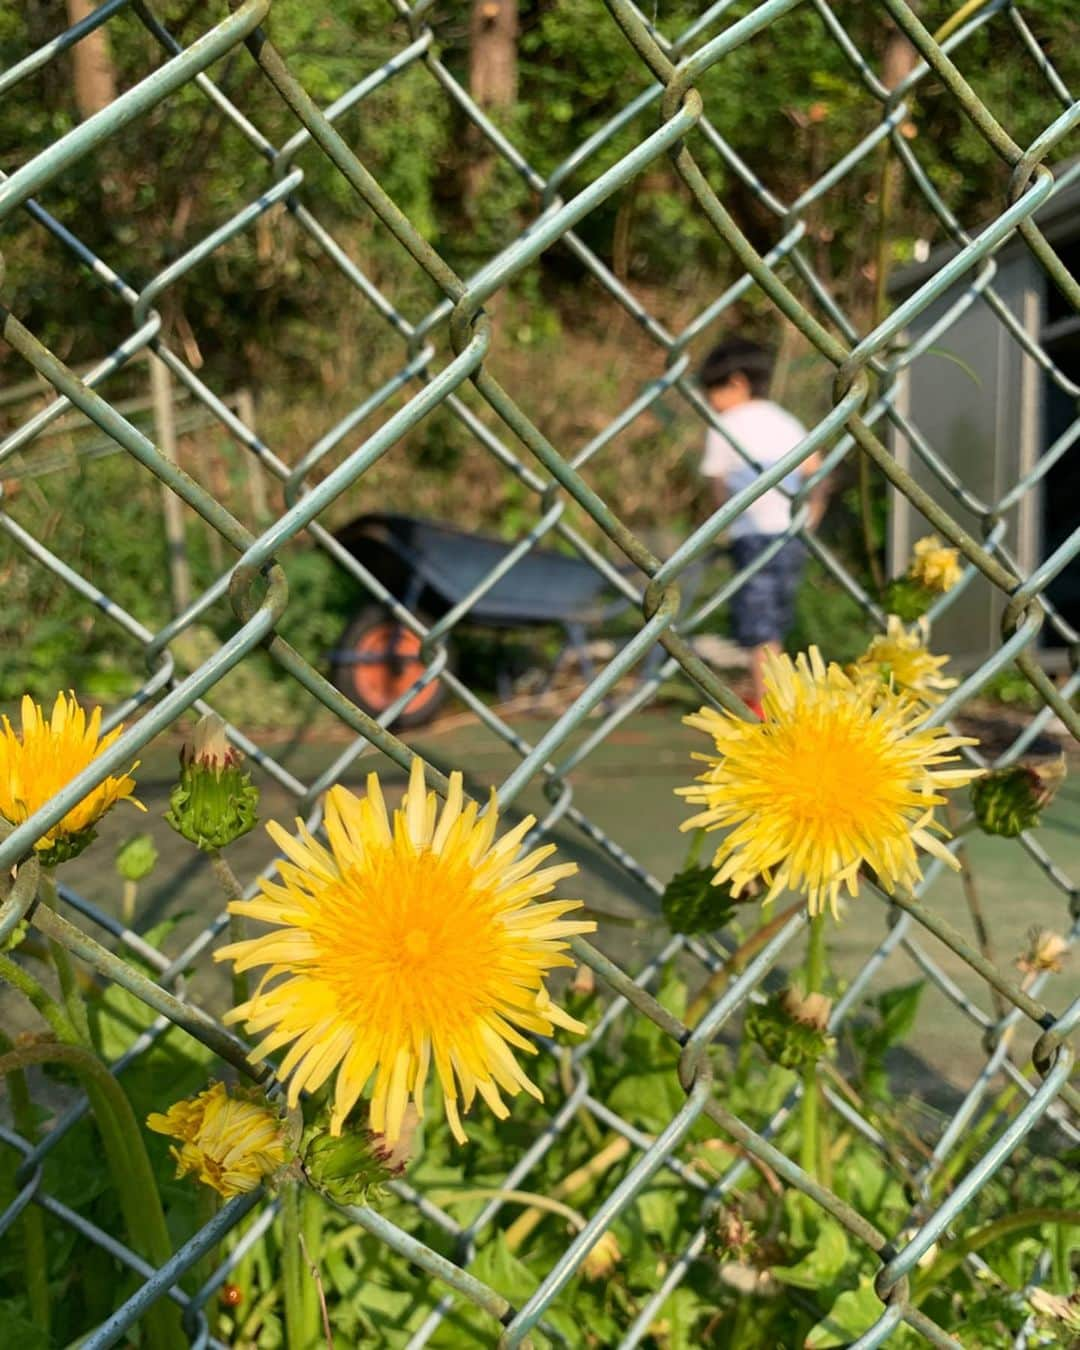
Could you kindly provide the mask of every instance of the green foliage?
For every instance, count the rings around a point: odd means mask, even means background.
[[[660,1309],[649,1344],[739,1350],[791,1345],[830,1348],[848,1343],[870,1327],[882,1308],[871,1288],[877,1262],[835,1219],[811,1208],[792,1189],[778,1193],[753,1169],[727,1197],[739,1232],[754,1240],[712,1241]],[[1068,1291],[1070,1253],[1080,1247],[1080,1227],[1044,1219],[1039,1205],[1067,1212],[1080,1206],[1080,1175],[1067,1159],[1020,1151],[966,1210],[958,1238],[1014,1211],[1034,1210],[1032,1223],[979,1246],[995,1284],[979,1291],[977,1314],[970,1308],[971,1276],[963,1262],[920,1268],[916,1290],[926,1311],[963,1344],[1007,1350],[1027,1313],[1009,1294],[1023,1287],[1040,1249],[1058,1252],[1047,1288]],[[699,1193],[662,1169],[613,1220],[614,1264],[602,1280],[576,1275],[546,1314],[536,1344],[615,1345],[701,1221]],[[444,1289],[340,1213],[326,1210],[319,1268],[336,1339],[402,1348],[434,1309]],[[438,1112],[428,1117],[407,1180],[464,1224],[474,1217],[525,1147],[540,1135],[562,1095],[550,1058],[535,1066],[548,1104],[519,1096],[505,1123],[478,1111],[469,1120],[470,1145],[457,1147]],[[631,1014],[619,1037],[608,1037],[583,1063],[592,1096],[648,1135],[658,1134],[686,1103],[678,1075],[680,1048],[647,1017]],[[68,1226],[48,1219],[45,1230],[57,1344],[68,1343],[104,1317],[136,1283]],[[556,1262],[571,1234],[563,1217],[539,1209],[527,1234],[519,1229],[528,1195],[504,1206],[493,1226],[483,1229],[470,1272],[519,1307]],[[830,1181],[837,1195],[894,1239],[904,1224],[913,1194],[894,1157],[874,1147],[837,1117],[830,1125],[843,1159]],[[631,1149],[589,1173],[588,1162],[620,1137],[572,1127],[557,1134],[522,1184],[539,1197],[559,1196],[574,1209],[589,1214],[639,1155]],[[209,1053],[175,1029],[135,1060],[122,1077],[138,1119],[200,1089],[218,1072]],[[281,1232],[274,1227],[233,1275],[240,1305],[208,1307],[213,1333],[230,1342],[254,1308],[263,1309],[249,1343],[261,1350],[281,1347]],[[92,1126],[83,1120],[50,1155],[44,1181],[49,1192],[107,1229],[120,1221]],[[709,1056],[724,1105],[759,1130],[779,1106],[794,1079],[788,1070],[714,1044]],[[884,1051],[911,1035],[921,985],[888,990],[864,1004],[854,1040],[864,1092],[869,1089],[868,1061],[884,1076]],[[91,1003],[91,1021],[99,1050],[110,1058],[123,1053],[154,1018],[144,1004],[113,985]],[[193,1181],[176,1182],[165,1139],[147,1135],[174,1242],[183,1242],[203,1222]],[[21,1291],[21,1229],[17,1224],[0,1252],[0,1313],[20,1328],[30,1315]],[[496,1333],[491,1319],[460,1298],[432,1339],[445,1347],[486,1342]],[[731,1156],[729,1143],[703,1118],[693,1126],[681,1150],[682,1161],[709,1176]],[[370,1192],[395,1224],[441,1251],[446,1237],[409,1204]],[[687,987],[671,968],[657,992],[663,1006],[685,1017]],[[0,1206],[12,1197],[17,1154],[0,1153]],[[750,1297],[720,1269],[790,1292]],[[574,1012],[594,1022],[603,1006],[593,997],[576,1000]],[[797,1143],[794,1116],[775,1141],[788,1153]],[[146,935],[155,946],[166,940],[178,918]],[[888,1113],[874,1117],[879,1128],[891,1133]],[[915,1347],[918,1341],[902,1331],[896,1344]],[[875,1095],[888,1102],[884,1082]]]
[[[886,588],[882,603],[887,613],[894,614],[906,622],[913,622],[926,613],[938,594],[917,580],[905,576],[891,579]]]
[[[979,691],[981,697],[1010,706],[1014,706],[1034,711],[1042,707],[1042,699],[1025,675],[1015,666],[1009,665],[999,671],[986,682]]]
[[[271,404],[268,440],[293,464],[325,426],[399,365],[404,347],[289,211],[279,206],[172,286],[161,301],[167,341],[190,331],[211,388],[253,383]],[[634,1129],[656,1137],[686,1105],[678,1045],[647,1018],[628,1010],[584,1061],[560,1065],[543,1054],[535,1071],[547,1102],[519,1096],[506,1123],[478,1111],[463,1149],[433,1114],[408,1179],[467,1224],[538,1138],[548,1143],[521,1184],[588,1214],[621,1183],[642,1152],[585,1109],[550,1139],[544,1135],[567,1090],[560,1066]],[[763,1239],[750,1251],[705,1251],[662,1304],[644,1342],[652,1350],[845,1345],[865,1332],[882,1310],[871,1283],[878,1262],[836,1222],[752,1167],[741,1174],[737,1198]],[[95,253],[139,287],[270,185],[247,140],[189,85],[50,183],[45,205]],[[521,175],[494,157],[476,176],[477,133],[420,62],[339,119],[341,134],[419,231],[463,274],[478,268],[536,217],[538,200]],[[712,126],[770,190],[790,203],[879,123],[881,112],[810,4],[781,17],[772,34],[740,46],[699,82]],[[1080,1205],[1076,1158],[1041,1156],[1029,1142],[976,1195],[935,1261],[915,1277],[924,1308],[961,1343],[997,1350],[1013,1345],[1029,1312],[1022,1296],[1040,1251],[1052,1251],[1048,1288],[1068,1292],[1080,1226],[1041,1217],[1024,1230],[993,1231],[999,1216]],[[490,306],[501,336],[498,352],[559,449],[570,453],[595,434],[661,355],[647,344],[618,346],[609,375],[594,368],[613,313],[570,249],[558,246]],[[157,631],[172,617],[168,560],[155,481],[123,454],[90,461],[76,452],[64,470],[27,479],[4,496],[5,511],[139,623]],[[649,84],[601,0],[522,0],[518,105],[498,115],[499,125],[549,175]],[[59,685],[100,700],[126,696],[141,681],[141,645],[4,535],[0,536],[0,699],[52,696]],[[580,223],[579,236],[637,292],[661,287],[675,329],[733,281],[738,267],[663,159]],[[897,1141],[910,1143],[890,1089],[890,1054],[911,1035],[923,986],[918,982],[868,998],[849,1025],[845,1073],[887,1146],[877,1147],[824,1106],[831,1187],[897,1243],[917,1195]],[[621,1257],[608,1279],[573,1278],[545,1316],[547,1330],[573,1344],[616,1345],[702,1224],[701,1193],[663,1166],[612,1221]],[[339,1343],[405,1346],[435,1310],[445,1288],[342,1214],[327,1212],[319,1269]],[[21,213],[4,238],[5,300],[36,335],[73,364],[104,353],[130,332],[130,310],[117,296],[72,285],[73,258]],[[410,39],[382,0],[275,0],[267,26],[310,94],[325,107]],[[914,98],[915,154],[962,222],[984,220],[1007,198],[1010,167],[1000,162],[938,81],[923,82]],[[304,203],[404,316],[415,321],[440,297],[321,153],[300,149]],[[668,523],[688,507],[688,446],[701,438],[677,419],[630,434],[587,466],[591,483],[639,528]],[[865,315],[881,154],[865,157],[809,218],[806,254],[845,314]],[[68,1225],[45,1216],[54,1345],[74,1343],[137,1286],[138,1279]],[[429,418],[395,457],[408,481],[383,495],[375,470],[348,510],[407,504],[440,515],[486,453],[449,413]],[[528,1196],[515,1196],[481,1232],[470,1271],[517,1305],[530,1296],[566,1248],[567,1217],[539,1207],[527,1233]],[[322,665],[356,603],[356,587],[330,557],[298,543],[282,552],[291,598],[278,630],[313,664]],[[1025,146],[1060,112],[1027,58],[1002,59],[1003,13],[955,53],[965,76]],[[263,1350],[282,1346],[281,1229],[271,1229],[243,1263],[240,1312],[209,1306],[212,1334]],[[121,1078],[138,1118],[202,1087],[219,1068],[204,1048],[174,1027],[131,1063]],[[48,1154],[42,1188],[110,1232],[121,1227],[93,1123],[85,1118]],[[67,60],[48,65],[0,128],[0,167],[8,173],[77,124]],[[790,644],[848,662],[863,648],[866,616],[851,596],[811,559]],[[778,1065],[718,1040],[707,1049],[719,1098],[755,1131],[764,1126],[792,1089],[791,1055]],[[214,703],[243,722],[292,720],[298,692],[261,653],[215,686]],[[240,50],[213,71],[222,88],[277,146],[297,131],[294,117]],[[123,1054],[156,1018],[141,1001],[113,984],[89,996],[94,1045],[108,1059]],[[702,165],[747,236],[762,249],[775,243],[779,223],[724,159],[702,143]],[[0,1245],[0,1325],[27,1350],[51,1343],[29,1321],[19,1223]],[[534,494],[508,481],[474,478],[470,520],[516,538],[536,521]],[[1043,0],[1026,15],[1068,82],[1080,75],[1076,0]],[[107,25],[120,88],[131,88],[162,56],[130,7]],[[55,13],[37,1],[0,10],[0,66],[5,69],[54,32]],[[177,1183],[165,1140],[148,1140],[175,1242],[185,1242],[202,1222],[193,1184]],[[679,931],[708,931],[728,918],[708,905],[701,869],[688,869],[669,887],[664,914]],[[745,1157],[702,1115],[679,1145],[679,1162],[711,1180]],[[655,101],[566,178],[563,196],[577,192],[657,126]],[[181,672],[202,663],[237,626],[224,602],[171,645]],[[908,189],[888,230],[892,256],[910,257],[914,239],[943,237],[929,207]],[[845,6],[842,18],[858,51],[878,70],[891,33],[879,6]],[[494,1341],[496,1322],[459,1298],[430,1343],[450,1347]],[[862,575],[857,503],[841,482],[830,511],[829,544]],[[464,82],[468,56],[461,6],[430,10],[440,59]],[[446,1230],[397,1197],[385,1200],[393,1223],[451,1257],[459,1252]],[[188,0],[164,0],[156,9],[186,45],[221,15]],[[194,587],[207,587],[231,559],[216,556],[201,521],[187,520]],[[775,325],[762,295],[751,292],[722,322],[755,333]],[[696,0],[662,0],[654,20],[672,38],[702,13]],[[943,1258],[984,1225],[985,1278]],[[659,1003],[683,1018],[688,994],[683,968],[664,971]],[[14,1200],[19,1153],[0,1149],[0,1210]],[[817,413],[828,399],[814,369],[792,406]],[[649,462],[661,490],[630,495],[630,472]],[[955,10],[957,0],[926,0],[920,15],[932,29]],[[790,1156],[800,1143],[798,1113],[788,1115],[775,1141]],[[742,1293],[729,1275],[767,1276],[772,1294]],[[884,494],[874,493],[871,549],[883,538]],[[602,1001],[579,997],[574,1010],[595,1026]],[[725,25],[750,12],[752,0],[723,7]],[[45,1080],[61,1106],[70,1084],[56,1073]],[[0,354],[4,379],[26,374],[7,352]],[[143,875],[149,860],[123,858],[122,875]],[[179,915],[144,938],[165,942]],[[917,1343],[902,1327],[890,1344]]]
[[[891,989],[868,1000],[864,1016],[849,1023],[849,1032],[859,1059],[859,1082],[863,1090],[872,1098],[882,1098],[888,1096],[887,1052],[908,1037],[912,1031],[925,985],[922,980]]]
[[[266,392],[293,463],[299,410],[313,420],[324,392],[343,409],[399,366],[403,346],[391,326],[376,318],[294,215],[279,205],[172,285],[161,302],[170,343],[183,322],[197,343],[203,378],[218,392],[244,382]],[[46,205],[85,245],[139,287],[269,185],[250,143],[190,84],[77,163],[49,188]],[[492,152],[422,61],[389,79],[338,119],[337,127],[384,189],[453,266],[470,273],[512,240],[535,216],[539,202],[520,174]],[[806,191],[808,168],[834,165],[877,124],[881,112],[812,6],[800,6],[777,21],[772,36],[740,45],[699,81],[710,123],[769,189],[788,202]],[[551,174],[649,85],[649,78],[600,0],[521,0],[517,105],[494,116],[541,174]],[[170,615],[164,534],[150,528],[156,485],[122,455],[34,479],[10,505],[19,522],[141,623],[158,628]],[[612,310],[569,249],[556,246],[493,302],[501,346],[529,403],[554,390],[552,439],[563,447],[625,397],[627,367],[651,374],[657,353],[644,338],[621,352],[610,391],[590,359],[591,380],[573,382],[585,347],[597,351],[609,334]],[[133,691],[138,646],[4,537],[0,541],[0,700],[71,684],[85,697],[110,701]],[[734,279],[735,263],[663,158],[578,225],[580,237],[634,289],[660,286],[672,303],[692,314]],[[128,307],[103,290],[96,305],[71,280],[77,262],[29,216],[18,215],[4,240],[7,304],[69,362],[97,357],[129,332]],[[268,30],[315,101],[326,106],[403,47],[410,35],[383,0],[276,0]],[[431,284],[321,153],[307,142],[294,159],[305,175],[300,199],[402,313],[414,321],[438,299]],[[964,221],[986,219],[1006,196],[1008,173],[942,87],[924,81],[914,101],[914,152],[955,213]],[[685,513],[700,428],[689,420],[658,435],[652,422],[632,427],[623,453],[605,452],[589,467],[596,485],[642,529]],[[813,263],[846,313],[866,307],[873,240],[865,219],[879,188],[880,156],[872,153],[822,199],[823,229],[812,228]],[[1059,113],[1051,90],[1028,67],[1002,14],[953,53],[964,73],[1023,145]],[[394,504],[443,515],[462,505],[451,493],[487,457],[457,419],[439,411],[410,438],[407,471],[393,480]],[[68,57],[27,83],[0,131],[0,164],[7,173],[78,123]],[[293,598],[281,629],[308,657],[333,647],[342,615],[342,585],[318,574],[326,559],[296,555]],[[813,565],[801,594],[794,646],[816,642],[838,660],[851,660],[860,617],[853,601]],[[213,71],[224,92],[277,145],[295,133],[295,119],[242,51]],[[535,498],[517,483],[489,479],[476,481],[467,517],[516,538],[536,521]],[[775,242],[777,221],[719,155],[701,141],[702,164],[740,226],[761,249]],[[1027,19],[1068,83],[1080,74],[1080,20],[1067,2],[1036,6]],[[158,57],[153,40],[129,10],[106,25],[119,88],[134,86]],[[656,126],[655,101],[596,149],[561,185],[566,197],[581,189]],[[0,66],[8,67],[55,32],[47,5],[0,16]],[[440,59],[456,79],[468,82],[468,27],[452,6],[429,12]],[[902,194],[890,231],[897,258],[908,256],[914,238],[941,238],[941,228],[915,190]],[[854,45],[877,69],[891,34],[877,7],[856,5],[842,15]],[[857,573],[864,562],[852,489],[833,494],[831,544]],[[211,18],[204,6],[165,0],[159,16],[185,44],[204,32]],[[776,334],[756,291],[725,316],[724,326]],[[795,381],[795,410],[816,418],[827,404],[817,364]],[[672,39],[701,16],[694,0],[665,0],[654,17]],[[187,540],[199,589],[217,574],[202,526],[191,521]],[[922,7],[931,29],[955,8],[945,0]],[[0,371],[15,379],[27,372],[11,353],[0,353]],[[874,489],[874,539],[883,537],[884,494]],[[110,397],[134,387],[123,372],[110,380]],[[722,23],[735,22],[751,5],[727,6]],[[627,460],[643,478],[631,491]]]
[[[796,600],[794,625],[788,636],[785,645],[790,652],[804,651],[811,645],[817,645],[826,659],[844,664],[854,661],[865,649],[869,628],[869,622],[861,606],[816,559],[810,558]]]

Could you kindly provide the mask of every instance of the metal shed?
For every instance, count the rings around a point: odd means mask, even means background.
[[[1080,321],[1020,238],[1014,235],[996,255],[921,312],[906,332],[909,350],[922,348],[898,376],[891,444],[898,461],[976,537],[986,536],[1000,512],[1001,546],[1023,574],[1028,574],[1080,525],[1080,426],[1077,397],[1080,392]],[[999,644],[1003,597],[979,576],[935,622],[935,646],[953,654],[960,666],[976,666]],[[1080,273],[1080,163],[1065,174],[1065,183],[1037,214],[1038,223],[1072,275]],[[913,541],[930,531],[926,521],[904,496],[892,491],[888,545],[889,574],[903,572]],[[1047,598],[1068,627],[1080,629],[1080,560],[1073,560],[1047,588]],[[958,248],[949,244],[896,274],[891,290],[898,302],[936,274]],[[1038,637],[1045,665],[1064,662],[1068,636],[1049,620]],[[1019,482],[1039,469],[1038,480],[1027,491],[1014,490]]]

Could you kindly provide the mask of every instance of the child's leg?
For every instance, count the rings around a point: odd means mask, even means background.
[[[787,542],[774,561],[777,579],[776,616],[780,637],[786,637],[793,625],[795,616],[795,601],[806,565],[807,553],[805,546],[796,538]]]
[[[753,695],[754,711],[760,711],[765,692],[764,673],[766,657],[768,653],[779,653],[781,649],[779,641],[771,640],[753,647],[751,651],[751,675]]]
[[[783,604],[782,577],[774,557],[745,581],[732,598],[731,609],[736,641],[750,653],[751,698],[755,711],[759,711],[764,694],[764,671],[767,653],[779,651],[783,632],[781,625]],[[757,535],[737,538],[733,542],[733,552],[736,568],[741,571],[755,560],[773,541],[771,536]]]

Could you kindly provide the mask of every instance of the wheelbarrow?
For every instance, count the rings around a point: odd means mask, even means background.
[[[338,542],[414,615],[429,626],[461,601],[511,553],[513,545],[492,537],[467,532],[439,522],[395,514],[372,514],[359,517],[337,533]],[[565,641],[552,670],[572,651],[587,675],[592,671],[588,640],[631,604],[587,561],[549,549],[537,548],[525,554],[469,607],[465,620],[469,625],[504,631],[553,627],[561,630]],[[372,717],[384,712],[416,682],[425,669],[419,636],[400,622],[385,605],[371,603],[350,620],[331,659],[335,685]],[[420,726],[434,716],[446,692],[438,678],[417,691],[397,717],[398,726]],[[447,643],[449,665],[453,666],[453,641]],[[627,565],[627,575],[638,571]]]

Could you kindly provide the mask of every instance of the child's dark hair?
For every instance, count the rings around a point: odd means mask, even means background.
[[[701,366],[699,378],[706,391],[725,384],[737,374],[743,375],[749,383],[752,396],[758,398],[767,396],[774,364],[774,354],[770,349],[751,341],[739,338],[733,338],[721,342],[710,351]]]

